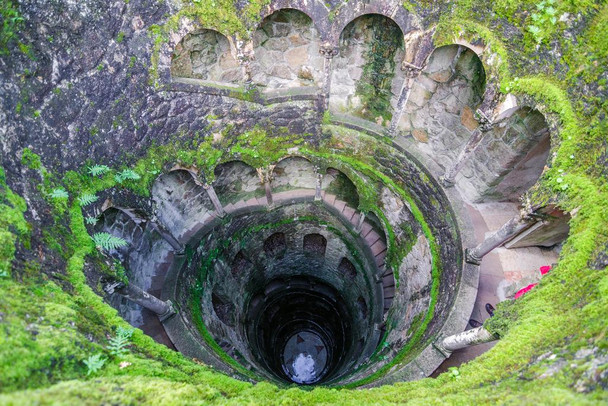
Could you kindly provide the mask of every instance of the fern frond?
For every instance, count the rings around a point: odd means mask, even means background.
[[[128,242],[122,238],[114,236],[108,233],[104,232],[93,234],[92,238],[96,246],[107,251],[114,250],[120,247],[127,246]]]
[[[94,194],[90,193],[84,193],[78,197],[78,200],[83,207],[95,202],[100,198]]]
[[[87,370],[87,375],[89,375],[96,372],[101,369],[104,365],[107,359],[104,357],[103,359],[101,353],[99,353],[88,357],[88,359],[83,361],[86,366],[87,364],[88,372]]]
[[[90,225],[93,225],[97,224],[98,220],[98,218],[90,216],[86,216],[88,217],[85,217],[85,222]]]
[[[117,357],[121,357],[129,352],[126,347],[130,344],[130,339],[133,333],[133,329],[127,329],[122,327],[118,327],[117,330],[116,335],[109,340],[109,344],[107,348],[111,354]]]
[[[93,166],[88,168],[88,173],[92,175],[93,176],[97,176],[102,175],[110,171],[109,167],[105,165],[95,165]]]
[[[50,194],[51,197],[55,199],[67,199],[69,196],[68,192],[65,189],[61,188],[54,188]]]
[[[115,175],[115,180],[119,183],[121,183],[126,180],[136,180],[140,179],[140,175],[138,174],[134,171],[130,169],[126,169],[121,172]]]

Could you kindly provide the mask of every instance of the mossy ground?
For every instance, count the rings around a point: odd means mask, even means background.
[[[560,34],[567,24],[559,22],[536,34],[528,29],[535,1],[504,1],[476,3],[462,0],[452,4],[439,23],[436,42],[448,44],[456,37],[487,43],[501,61],[485,68],[501,83],[502,90],[533,98],[543,113],[555,115],[559,121],[553,149],[554,156],[538,187],[529,197],[536,202],[552,201],[573,214],[570,234],[557,266],[534,290],[512,305],[515,316],[502,331],[503,337],[492,350],[459,368],[459,375],[444,374],[437,378],[397,384],[370,390],[341,390],[322,388],[307,391],[296,388],[281,390],[267,383],[251,385],[221,375],[158,345],[140,331],[133,334],[131,352],[125,359],[132,364],[124,369],[112,358],[98,374],[87,378],[83,360],[93,352],[104,352],[107,336],[125,322],[88,287],[82,272],[86,256],[94,252],[77,203],[63,209],[69,216],[72,236],[68,244],[59,244],[68,260],[64,290],[44,275],[18,274],[19,278],[0,276],[0,392],[0,403],[127,404],[242,404],[387,403],[438,404],[542,403],[547,404],[599,404],[607,402],[606,382],[584,375],[589,365],[571,355],[580,349],[593,347],[604,353],[608,350],[606,314],[608,309],[608,270],[591,268],[591,261],[608,242],[608,196],[602,152],[606,147],[605,100],[606,49],[605,30],[608,6],[603,2],[557,1],[556,10],[586,17],[587,23],[576,40]],[[28,225],[23,218],[24,201],[1,184],[0,236],[3,240],[1,258],[5,264],[13,259],[15,243],[25,250]],[[73,193],[102,190],[114,185],[112,173],[90,182],[82,173],[74,173],[65,186]],[[569,361],[553,374],[539,379],[553,361],[537,359],[547,352]],[[501,41],[505,27],[517,32],[522,41],[507,44]],[[419,12],[436,6],[435,2],[419,0],[407,8]],[[163,163],[150,156],[145,171],[162,170]],[[147,186],[139,182],[131,186],[145,194]],[[562,52],[557,59],[549,53],[553,46]],[[585,383],[583,394],[574,389],[578,381]],[[156,175],[146,175],[137,169],[148,180]]]

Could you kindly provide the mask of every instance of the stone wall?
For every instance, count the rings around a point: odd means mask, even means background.
[[[254,60],[251,64],[252,80],[256,85],[266,89],[288,88],[308,86],[321,87],[323,80],[323,68],[324,58],[319,54],[320,40],[320,35],[309,16],[291,8],[277,11],[266,18],[255,32],[253,38],[253,49]]]
[[[504,122],[497,125],[488,133],[484,137],[471,158],[466,164],[457,180],[458,186],[473,200],[515,201],[538,180],[546,164],[550,149],[550,137],[546,122],[542,114],[537,111],[526,108],[522,108]]]
[[[329,106],[334,111],[342,113],[346,112],[366,117],[382,125],[387,124],[394,109],[404,80],[403,73],[399,68],[404,55],[403,41],[399,39],[403,34],[395,23],[386,17],[375,15],[366,15],[358,18],[345,27],[340,36],[340,46],[338,55],[332,60],[331,87]],[[386,98],[385,111],[379,111],[371,106],[371,102],[378,102],[378,98]],[[392,42],[387,38],[394,38]]]
[[[418,143],[417,147],[440,166],[446,168],[456,158],[473,131],[478,125],[473,113],[481,101],[485,82],[485,74],[480,60],[474,52],[463,47],[453,45],[438,48],[432,53],[426,66],[413,85],[404,113],[401,117],[397,128],[401,131],[411,134]]]
[[[233,54],[230,43],[226,37],[216,31],[205,29],[188,33],[176,47],[171,66],[171,76],[177,78],[192,78],[215,82],[223,82],[236,83],[243,82],[243,72],[241,67]]]

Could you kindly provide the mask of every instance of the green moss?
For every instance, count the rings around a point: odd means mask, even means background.
[[[27,249],[29,246],[30,226],[25,219],[23,214],[27,209],[26,203],[24,199],[15,193],[7,186],[4,168],[0,166],[0,268],[0,273],[4,276],[10,275],[15,253],[15,245],[19,240]]]
[[[248,39],[261,17],[261,10],[271,0],[249,0],[241,12],[236,11],[234,0],[216,0],[212,2],[206,1],[182,1],[181,8],[177,13],[169,17],[164,24],[150,26],[149,31],[154,41],[150,72],[150,83],[158,85],[158,64],[161,47],[168,42],[169,35],[177,30],[181,21],[185,19],[195,22],[199,27],[214,30],[228,37],[232,36],[242,39]]]
[[[361,99],[362,106],[358,113],[361,117],[376,121],[379,117],[383,119],[382,123],[390,121],[392,116],[391,105],[392,94],[391,89],[396,67],[395,56],[398,50],[403,48],[403,37],[400,29],[392,20],[379,16],[370,16],[371,39],[365,54],[365,59],[360,80],[357,82],[356,93]]]
[[[16,40],[19,32],[24,22],[24,20],[19,11],[18,3],[13,0],[3,0],[0,4],[0,14],[1,18],[0,35],[0,55],[6,55],[10,54],[9,48],[8,48],[12,41]]]

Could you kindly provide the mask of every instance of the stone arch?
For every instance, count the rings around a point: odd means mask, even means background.
[[[241,275],[246,274],[250,271],[253,266],[252,262],[246,257],[243,251],[239,251],[233,258],[231,266],[230,271],[233,277],[238,277]]]
[[[321,87],[323,79],[323,67],[324,59],[319,53],[321,42],[320,33],[310,16],[304,12],[293,8],[281,8],[276,10],[264,18],[253,35],[253,43],[255,59],[251,64],[252,80],[256,85],[269,89],[301,87]]]
[[[316,255],[323,256],[325,255],[327,246],[327,239],[323,235],[316,233],[312,233],[304,236],[303,241],[303,250],[306,252],[312,253]]]
[[[355,267],[350,260],[349,260],[345,257],[343,257],[340,262],[338,266],[338,272],[346,278],[351,281],[352,281],[356,278],[357,272],[356,268]]]
[[[228,326],[233,327],[235,326],[235,307],[233,303],[228,299],[215,293],[212,293],[212,306],[215,313],[218,319],[223,323]]]
[[[176,45],[172,54],[170,72],[173,80],[182,78],[202,80],[208,82],[231,83],[239,83],[243,81],[243,72],[236,57],[236,52],[231,40],[216,30],[200,28],[187,33]]]
[[[202,186],[195,173],[188,169],[178,168],[158,177],[152,187],[151,195],[156,204],[156,215],[159,220],[178,241],[186,240],[194,227],[198,227],[213,216],[215,208],[208,194]]]
[[[326,194],[330,194],[336,196],[336,198],[345,202],[349,206],[353,208],[357,208],[360,202],[358,189],[353,181],[343,172],[335,168],[330,167],[326,169],[326,173],[322,181],[322,188]]]
[[[133,210],[121,208],[115,206],[111,206],[104,210],[101,215],[98,222],[94,227],[96,232],[105,232],[117,237],[121,238],[127,241],[128,245],[113,250],[109,253],[116,255],[124,261],[129,251],[137,248],[140,244],[144,233],[146,221],[141,214],[139,214]]]
[[[264,250],[267,256],[272,257],[277,257],[281,256],[286,251],[287,247],[286,237],[284,233],[280,232],[276,232],[271,235],[265,239],[264,244]]]
[[[264,9],[261,14],[261,21],[265,19],[277,11],[284,9],[293,9],[301,12],[305,14],[310,18],[321,35],[322,38],[325,38],[329,32],[328,18],[329,14],[329,10],[325,4],[325,3],[320,0],[309,0],[296,3],[292,0],[275,0]]]
[[[408,12],[401,4],[393,5],[388,8],[385,2],[379,1],[378,2],[366,3],[364,7],[342,7],[334,19],[331,29],[330,40],[336,44],[344,29],[357,18],[367,15],[374,14],[380,15],[392,20],[399,28],[403,36],[412,30],[420,27],[420,24],[415,15]]]
[[[551,144],[551,138],[549,126],[543,114],[530,107],[522,107],[513,113],[502,126],[494,126],[492,130],[485,135],[469,161],[465,165],[458,185],[465,188],[476,188],[472,195],[476,200],[517,201],[521,195],[537,182],[541,175],[550,154]]]
[[[234,160],[217,165],[214,171],[215,179],[213,186],[217,194],[220,201],[223,205],[236,202],[240,200],[247,200],[253,197],[264,196],[265,192],[255,168],[248,164],[242,161]]]
[[[435,49],[429,57],[426,65],[412,86],[409,98],[397,127],[402,132],[411,134],[418,143],[419,148],[426,153],[440,166],[444,166],[456,158],[478,125],[475,112],[483,100],[487,80],[486,72],[480,59],[474,51],[460,45],[447,45]]]
[[[277,163],[273,170],[273,179],[272,181],[273,191],[279,192],[283,189],[303,188],[308,189],[315,189],[317,181],[317,174],[315,170],[315,166],[307,159],[299,156],[291,156],[283,159]]]
[[[388,125],[395,110],[405,77],[400,67],[405,55],[405,50],[403,32],[394,20],[381,14],[366,14],[357,17],[345,26],[339,37],[339,54],[333,59],[329,106],[332,111],[352,114],[383,125]]]

